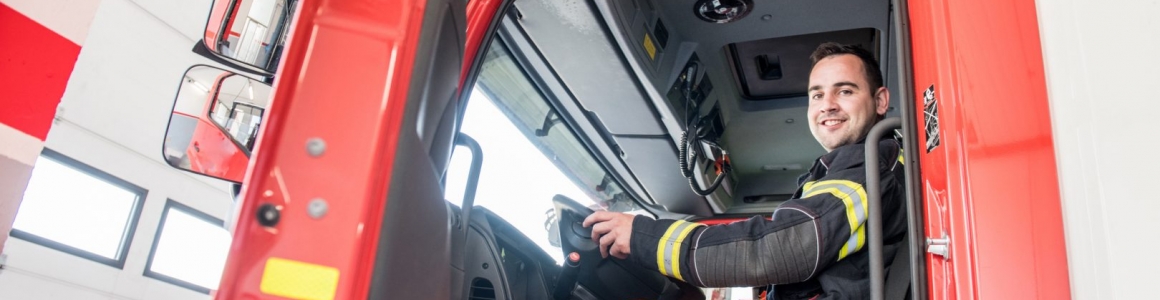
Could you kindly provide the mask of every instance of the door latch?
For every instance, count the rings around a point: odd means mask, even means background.
[[[945,260],[949,260],[949,248],[950,240],[944,231],[941,238],[926,238],[927,252],[941,257]]]

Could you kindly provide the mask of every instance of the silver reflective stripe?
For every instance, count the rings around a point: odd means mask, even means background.
[[[857,235],[853,233],[846,243],[845,247],[847,255],[854,253],[857,249]]]
[[[681,232],[682,232],[691,226],[696,226],[697,223],[678,221],[677,226],[672,232],[668,239],[664,241],[663,258],[664,263],[662,267],[663,274],[667,274],[671,277],[675,273],[672,266],[674,262],[672,260],[674,251],[679,251],[679,249],[675,249],[675,244],[680,241],[678,238]]]
[[[850,206],[853,207],[853,213],[857,224],[850,224],[850,236],[845,245],[845,254],[848,255],[853,253],[858,250],[858,233],[866,221],[866,210],[864,204],[864,200],[857,190],[853,189],[848,185],[837,182],[827,181],[820,181],[811,187],[810,192],[833,188],[848,196],[848,199],[841,199],[844,201],[851,201]],[[853,184],[857,184],[849,181],[845,181]],[[843,255],[839,260],[845,257]],[[839,195],[834,196],[841,198]]]

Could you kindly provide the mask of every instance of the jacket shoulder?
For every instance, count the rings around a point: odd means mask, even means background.
[[[823,157],[823,161],[828,164],[828,168],[830,172],[841,170],[859,168],[864,167],[866,156],[866,144],[862,143],[841,146]],[[878,142],[878,155],[880,158],[880,164],[887,165],[900,155],[901,146],[897,140],[893,139],[883,139]]]

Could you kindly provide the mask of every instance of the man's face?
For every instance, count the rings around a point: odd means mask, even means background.
[[[829,152],[841,146],[854,143],[867,133],[877,120],[877,115],[884,115],[888,107],[889,99],[888,91],[883,87],[871,90],[863,69],[862,61],[856,56],[849,54],[839,54],[822,59],[814,66],[809,79],[809,104],[808,117],[810,130],[819,143]]]

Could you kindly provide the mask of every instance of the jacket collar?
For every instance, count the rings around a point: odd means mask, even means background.
[[[841,146],[821,156],[816,160],[816,164],[819,164],[828,171],[832,167],[834,166],[834,163],[838,158],[847,156],[853,152],[861,153],[864,149],[866,136],[862,136],[857,142]]]

